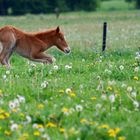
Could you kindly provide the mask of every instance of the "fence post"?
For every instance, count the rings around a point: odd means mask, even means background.
[[[104,52],[106,48],[106,42],[107,30],[107,22],[104,22],[103,29],[103,37],[102,48],[102,52]]]

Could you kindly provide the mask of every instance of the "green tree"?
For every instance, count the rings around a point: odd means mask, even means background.
[[[9,0],[0,0],[0,15],[7,15],[8,13],[8,6]]]

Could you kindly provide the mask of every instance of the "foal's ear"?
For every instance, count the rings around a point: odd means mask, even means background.
[[[56,29],[56,33],[59,33],[60,31],[59,25]]]

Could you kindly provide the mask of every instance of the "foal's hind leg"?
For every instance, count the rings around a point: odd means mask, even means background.
[[[13,36],[12,37],[11,35],[11,40],[9,40],[6,42],[4,42],[2,43],[3,47],[2,51],[0,55],[0,61],[2,65],[7,65],[5,66],[9,68],[10,67],[9,60],[9,59],[13,52],[15,47],[15,42],[16,44],[15,38],[12,38]]]

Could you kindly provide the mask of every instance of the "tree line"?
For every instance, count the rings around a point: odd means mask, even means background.
[[[59,9],[61,12],[72,11],[76,11],[80,10],[91,11],[95,10],[98,6],[99,2],[99,0],[0,0],[0,15],[9,15],[7,14],[16,15],[20,15],[28,13],[36,14],[43,13],[50,13],[54,12],[55,8]]]
[[[106,0],[0,0],[0,15],[21,15],[29,13],[34,14],[46,13],[50,13],[54,12],[56,8],[60,10],[59,11],[63,12],[72,11],[78,11],[82,10],[87,11],[94,11],[99,6],[100,2],[100,1],[104,1]],[[131,2],[135,2],[136,4],[136,8],[140,8],[140,0],[126,0],[124,1]]]

